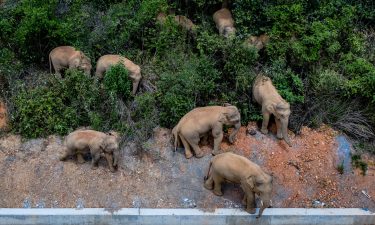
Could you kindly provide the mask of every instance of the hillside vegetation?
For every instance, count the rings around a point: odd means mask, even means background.
[[[292,112],[289,128],[298,133],[302,125],[318,126],[322,123],[327,123],[358,139],[369,141],[374,140],[375,110],[375,5],[372,0],[355,1],[351,0],[282,0],[269,1],[259,0],[232,0],[228,5],[235,21],[236,37],[227,39],[219,35],[212,18],[213,13],[222,7],[222,1],[214,0],[123,0],[7,0],[0,5],[0,66],[1,96],[8,105],[12,131],[31,138],[53,134],[65,134],[81,126],[90,126],[95,129],[106,131],[112,129],[122,131],[127,137],[136,139],[141,143],[152,134],[152,129],[157,126],[172,128],[185,113],[198,106],[215,105],[228,102],[240,108],[243,124],[256,120],[261,120],[260,107],[252,101],[251,87],[256,74],[262,72],[270,76],[282,96],[291,103]],[[81,71],[67,70],[64,79],[58,79],[49,73],[48,54],[54,48],[62,45],[71,45],[84,52],[91,60],[93,67],[100,56],[106,54],[121,54],[141,66],[143,79],[136,96],[130,94],[131,84],[127,78],[127,71],[121,66],[113,67],[106,75],[104,81],[98,81],[94,76],[86,77]],[[169,16],[164,24],[157,23],[156,18],[161,11],[167,14],[183,15],[191,19],[197,26],[195,34],[184,30]],[[254,47],[242,44],[249,36],[267,34],[271,39],[264,49],[259,51]]]

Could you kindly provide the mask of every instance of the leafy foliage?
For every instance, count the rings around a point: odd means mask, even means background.
[[[109,93],[112,94],[116,94],[122,98],[122,99],[127,100],[131,98],[132,94],[132,83],[130,79],[129,78],[129,74],[127,70],[123,65],[124,64],[116,64],[118,65],[111,66],[104,76],[104,86]]]

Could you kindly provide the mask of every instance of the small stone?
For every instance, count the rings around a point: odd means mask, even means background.
[[[253,135],[251,136],[256,135],[256,131],[253,129],[247,129],[246,133],[248,134],[246,135]]]

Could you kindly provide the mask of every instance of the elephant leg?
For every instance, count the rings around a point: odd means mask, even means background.
[[[199,139],[199,135],[194,135],[194,137],[189,137],[186,139],[193,149],[194,150],[195,156],[196,158],[200,158],[204,156],[204,154],[199,147],[198,142],[199,144],[200,137]]]
[[[78,163],[83,164],[85,161],[83,157],[82,153],[77,153],[77,159]]]
[[[109,166],[111,172],[115,172],[115,170],[113,166],[113,157],[111,153],[105,153],[105,156]]]
[[[183,135],[179,135],[181,141],[184,147],[185,151],[185,157],[188,159],[192,157],[193,155],[191,151],[190,146],[186,139],[185,139]]]
[[[245,193],[245,197],[243,198],[246,198],[246,211],[249,213],[254,214],[256,212],[255,205],[255,193],[253,192],[249,193]]]
[[[214,148],[212,152],[213,155],[215,155],[219,154],[220,149],[220,145],[222,141],[223,137],[223,135],[222,126],[217,126],[219,127],[216,127],[212,130],[212,134],[214,138]]]
[[[133,85],[132,83],[133,87],[132,90],[132,94],[135,95],[139,85],[140,81],[140,79],[139,78],[135,78],[133,81]]]
[[[277,130],[277,137],[278,139],[282,139],[283,137],[282,132],[281,121],[277,118],[275,118]]]
[[[98,166],[98,162],[100,158],[100,153],[96,153],[98,154],[92,154],[92,160],[91,169],[96,170]]]
[[[55,72],[55,73],[57,76],[57,77],[61,79],[62,77],[62,72],[63,68],[59,66],[54,66]]]
[[[216,175],[213,175],[214,186],[213,193],[218,196],[222,196],[223,194],[221,190],[221,184],[223,180],[222,179],[222,178]]]
[[[214,187],[214,182],[211,174],[206,181],[204,183],[204,187],[209,190],[212,190]]]
[[[267,129],[268,125],[270,116],[270,113],[266,112],[263,112],[263,119],[261,131],[263,134],[267,134],[268,132],[268,127]]]
[[[247,201],[246,192],[243,197],[242,202],[243,205],[247,205]]]

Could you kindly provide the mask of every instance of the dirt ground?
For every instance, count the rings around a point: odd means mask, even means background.
[[[85,207],[99,207],[116,209],[122,207],[175,208],[191,208],[195,207],[210,210],[217,208],[241,208],[242,189],[237,185],[230,184],[224,185],[224,196],[218,197],[203,187],[203,179],[211,157],[212,139],[210,145],[201,147],[207,155],[202,158],[185,159],[182,148],[173,153],[170,129],[157,128],[153,139],[144,144],[144,151],[139,152],[132,143],[125,143],[121,150],[122,155],[120,169],[114,173],[109,172],[106,161],[101,159],[98,170],[90,170],[90,163],[78,164],[75,158],[62,162],[57,159],[63,150],[61,137],[51,136],[45,139],[21,140],[20,136],[10,135],[0,138],[0,208],[9,207],[62,207],[80,208]],[[253,122],[246,127],[242,127],[233,146],[227,143],[227,135],[221,145],[222,151],[232,151],[248,158],[259,165],[274,176],[273,191],[273,207],[359,207],[375,212],[375,157],[365,154],[361,156],[368,165],[368,172],[364,177],[359,170],[350,168],[350,145],[343,136],[325,126],[315,131],[305,127],[299,136],[290,135],[293,147],[289,147],[285,142],[276,139],[274,132],[267,135],[261,134]],[[342,161],[344,166],[344,175],[338,172],[337,167]],[[248,134],[248,130],[257,130],[255,135]]]

